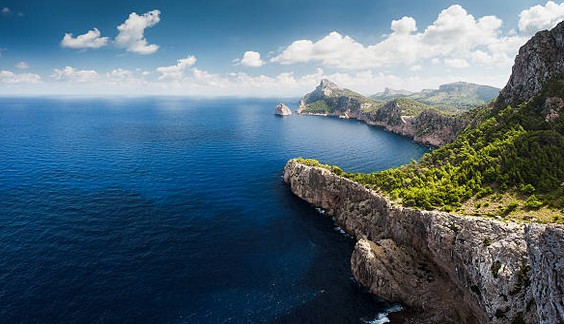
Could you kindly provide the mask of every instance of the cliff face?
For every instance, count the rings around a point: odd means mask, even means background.
[[[354,278],[373,293],[391,301],[400,301],[420,311],[420,316],[412,321],[428,323],[441,322],[464,323],[503,323],[521,320],[526,322],[555,323],[564,322],[564,226],[552,225],[506,223],[489,219],[458,216],[446,213],[415,210],[395,205],[385,198],[355,182],[340,177],[325,169],[303,165],[291,159],[284,168],[284,178],[294,194],[314,205],[324,209],[339,225],[358,239],[350,262]]]
[[[330,116],[349,119],[349,118],[361,120],[371,125],[383,127],[388,131],[412,138],[416,142],[426,145],[439,146],[452,142],[467,125],[465,120],[459,117],[441,114],[427,106],[411,100],[403,99],[390,101],[384,104],[375,102],[361,95],[350,90],[341,88],[331,81],[323,79],[316,89],[302,98],[297,110],[298,114]]]
[[[520,49],[515,61],[512,71],[512,74],[507,84],[501,91],[498,101],[503,104],[512,104],[530,99],[550,80],[554,78],[558,78],[562,79],[564,75],[564,21],[549,31],[540,31],[524,45]]]
[[[438,147],[452,142],[469,123],[458,116],[443,115],[433,110],[425,109],[415,115],[410,116],[405,114],[405,109],[401,107],[406,101],[392,100],[377,110],[372,112],[361,112],[357,119],[361,120],[370,125],[380,126],[391,132],[411,138],[418,143]]]

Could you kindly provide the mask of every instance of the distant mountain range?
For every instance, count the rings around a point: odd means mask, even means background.
[[[476,106],[488,103],[498,96],[500,89],[490,86],[461,82],[440,85],[439,89],[425,89],[419,92],[412,92],[405,90],[398,90],[387,88],[382,92],[369,96],[372,100],[387,101],[399,98],[407,98],[432,106],[445,108],[448,110],[455,109],[466,110]]]

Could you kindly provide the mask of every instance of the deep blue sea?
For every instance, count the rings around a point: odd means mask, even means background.
[[[354,245],[353,239],[342,234],[329,218],[294,196],[283,182],[282,173],[286,161],[294,156],[314,157],[325,163],[336,164],[348,171],[375,171],[407,163],[429,150],[407,139],[355,121],[293,115],[283,118],[273,115],[275,100],[242,99],[196,100],[172,98],[105,99],[4,98],[0,100],[0,323],[299,323],[360,322],[373,319],[388,306],[354,284],[349,267],[349,258]]]

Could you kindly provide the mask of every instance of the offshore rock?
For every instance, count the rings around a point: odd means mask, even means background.
[[[288,116],[292,114],[292,112],[285,104],[281,103],[275,107],[275,114],[281,116]]]
[[[402,302],[422,314],[413,322],[426,323],[440,322],[473,323],[505,323],[524,321],[528,323],[564,323],[564,225],[521,224],[476,217],[465,217],[442,212],[417,210],[396,205],[384,197],[355,182],[338,176],[323,168],[307,166],[291,159],[284,168],[284,179],[294,194],[312,204],[325,210],[327,214],[334,217],[337,224],[359,240],[351,259],[351,269],[356,280],[369,288],[371,292],[392,301]]]

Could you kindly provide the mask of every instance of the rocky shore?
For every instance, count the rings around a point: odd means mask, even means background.
[[[564,323],[564,226],[552,224],[522,224],[486,218],[462,216],[442,212],[417,210],[397,205],[375,192],[359,184],[336,175],[326,169],[308,166],[291,159],[284,168],[284,179],[294,194],[315,206],[323,209],[344,229],[358,240],[351,258],[351,269],[356,280],[375,294],[392,302],[401,302],[410,307],[414,315],[410,323]]]

